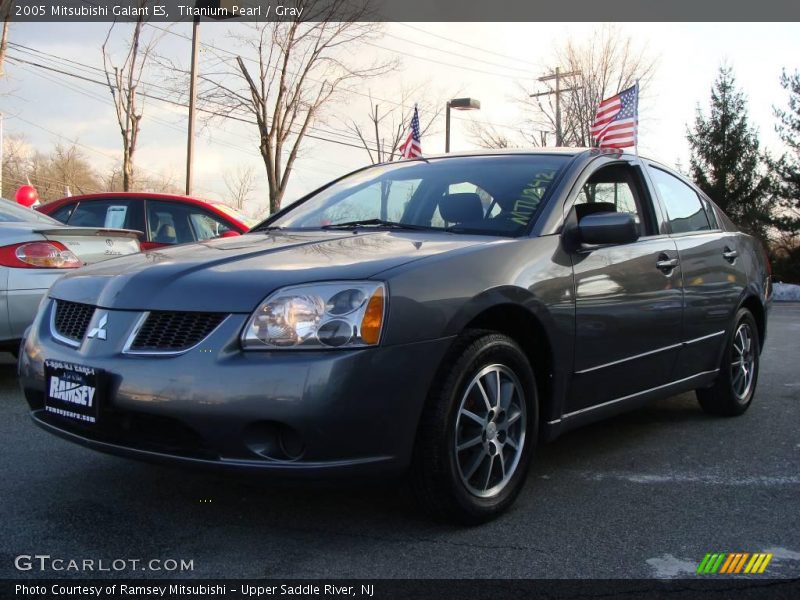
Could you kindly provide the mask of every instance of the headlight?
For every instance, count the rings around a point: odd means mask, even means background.
[[[385,311],[385,287],[383,283],[371,282],[331,282],[288,287],[280,289],[269,296],[260,304],[248,321],[241,338],[243,347],[251,350],[288,349],[308,349],[373,346],[379,342]]]

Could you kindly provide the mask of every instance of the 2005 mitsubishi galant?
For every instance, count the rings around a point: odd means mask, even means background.
[[[768,264],[758,243],[743,233],[697,188],[662,165],[625,154],[583,149],[417,159],[367,168],[344,177],[289,206],[243,236],[153,251],[78,270],[54,284],[25,340],[19,363],[21,382],[35,422],[52,433],[95,449],[141,459],[317,477],[324,474],[368,476],[408,472],[422,502],[436,513],[466,522],[483,522],[508,508],[522,487],[536,444],[570,428],[661,397],[695,389],[703,411],[732,416],[746,411],[754,396],[771,295]]]

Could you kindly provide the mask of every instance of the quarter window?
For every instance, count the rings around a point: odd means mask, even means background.
[[[676,177],[658,168],[650,168],[651,175],[661,198],[664,203],[673,233],[685,233],[710,230],[711,226],[705,209],[694,189]]]

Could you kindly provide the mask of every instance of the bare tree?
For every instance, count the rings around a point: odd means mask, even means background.
[[[168,172],[145,174],[138,170],[136,176],[132,182],[129,191],[146,191],[173,194],[182,194],[184,190],[177,180],[175,174]],[[117,166],[112,169],[102,178],[104,191],[124,191],[124,173],[121,167]]]
[[[353,52],[378,31],[380,24],[370,20],[371,12],[366,0],[328,0],[322,3],[300,0],[295,7],[304,9],[301,17],[280,22],[251,24],[250,35],[233,35],[239,44],[257,53],[252,65],[239,55],[234,63],[219,55],[222,71],[208,73],[201,78],[212,87],[199,98],[199,102],[209,103],[228,112],[240,110],[255,118],[259,136],[259,147],[267,172],[270,212],[279,210],[296,160],[310,128],[323,119],[323,107],[332,100],[345,84],[359,82],[386,73],[396,62],[380,62],[358,67]]]
[[[504,128],[507,133],[500,131],[500,127],[496,125],[479,121],[470,121],[468,128],[469,134],[473,142],[483,148],[492,149],[498,149],[528,147],[543,147],[547,146],[548,131],[540,129]]]
[[[408,136],[414,100],[419,100],[417,106],[420,117],[420,135],[423,136],[430,131],[441,115],[445,105],[445,100],[423,100],[430,97],[430,84],[421,84],[411,88],[402,88],[397,96],[398,103],[390,105],[373,100],[370,92],[369,97],[370,107],[365,124],[354,120],[344,123],[346,127],[356,134],[373,164],[393,161],[400,158],[400,147]]]
[[[123,143],[123,159],[122,163],[123,191],[132,190],[134,175],[134,163],[143,112],[143,101],[142,78],[150,62],[151,56],[159,38],[155,34],[145,41],[142,37],[142,30],[147,17],[140,13],[133,25],[133,29],[123,62],[118,66],[114,64],[111,54],[110,42],[116,21],[109,29],[102,47],[103,61],[107,84],[111,93]],[[148,0],[138,0],[138,6],[144,9]]]
[[[256,187],[256,175],[253,166],[239,166],[235,171],[228,171],[224,173],[223,178],[232,206],[241,211]]]
[[[102,190],[102,183],[93,166],[76,144],[59,144],[49,153],[34,150],[22,137],[14,135],[7,137],[4,141],[3,182],[3,197],[12,197],[19,186],[29,184],[36,188],[42,202],[58,199],[70,193],[81,193],[96,192]]]
[[[3,142],[2,187],[2,198],[13,198],[17,188],[21,185],[28,183],[27,178],[30,168],[33,151],[23,136],[11,134],[4,137]]]

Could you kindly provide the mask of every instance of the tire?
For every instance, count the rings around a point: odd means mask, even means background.
[[[760,362],[760,344],[758,328],[752,313],[747,308],[741,308],[737,313],[734,326],[727,339],[718,377],[712,387],[696,390],[696,394],[701,407],[706,413],[721,416],[737,416],[743,414],[751,405],[757,384]]]
[[[517,343],[508,336],[484,330],[471,330],[457,339],[438,372],[420,420],[412,461],[411,481],[415,494],[423,507],[438,518],[465,524],[478,524],[494,519],[509,508],[523,487],[536,442],[538,426],[538,401],[535,376],[526,356]],[[499,403],[495,391],[499,386],[501,390]]]

